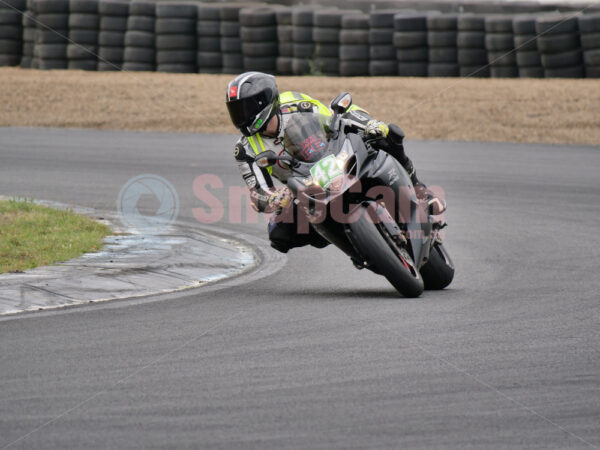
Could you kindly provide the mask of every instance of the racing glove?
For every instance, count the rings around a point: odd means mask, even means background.
[[[286,186],[282,186],[275,189],[271,194],[268,200],[268,205],[265,212],[271,212],[277,209],[282,208],[287,208],[291,204],[293,199],[293,195],[291,191]]]
[[[378,139],[387,137],[389,132],[389,126],[383,122],[374,119],[369,121],[366,125],[365,130],[365,136],[368,138]]]

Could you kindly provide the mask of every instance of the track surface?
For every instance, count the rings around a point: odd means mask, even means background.
[[[138,304],[117,303],[0,319],[0,449],[17,440],[11,448],[138,448],[143,447],[278,448],[600,448],[600,261],[598,225],[600,214],[600,148],[410,141],[408,148],[424,181],[444,186],[449,204],[447,246],[457,265],[457,276],[450,289],[409,300],[398,298],[384,279],[356,269],[336,248],[292,250],[287,265],[277,274],[241,286],[190,293],[162,301]],[[218,174],[226,185],[242,185],[230,152],[234,136],[19,129],[1,129],[0,134],[0,194],[27,196],[113,210],[120,187],[135,174],[154,173],[171,180],[181,196],[180,221],[193,225],[192,208],[204,205],[192,193],[193,178],[208,173]],[[224,219],[219,226],[265,237],[265,224],[230,224]],[[225,201],[225,189],[210,191]]]

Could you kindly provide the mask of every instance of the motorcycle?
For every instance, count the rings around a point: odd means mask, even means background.
[[[405,297],[419,297],[425,289],[443,289],[451,283],[454,275],[454,265],[442,242],[440,231],[447,224],[434,216],[427,203],[417,198],[409,175],[396,159],[372,146],[373,141],[358,133],[346,132],[348,121],[342,117],[353,103],[349,93],[342,93],[331,102],[330,107],[333,113],[329,122],[328,137],[319,119],[313,114],[294,114],[289,118],[283,139],[285,151],[278,154],[272,151],[265,151],[256,155],[255,160],[259,167],[267,169],[277,165],[290,170],[286,183],[293,194],[298,211],[298,226],[310,226],[323,238],[347,254],[358,269],[366,268],[384,277]]]

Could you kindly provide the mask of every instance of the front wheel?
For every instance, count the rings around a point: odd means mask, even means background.
[[[429,259],[425,265],[421,268],[420,272],[424,281],[425,289],[430,290],[441,290],[448,286],[453,280],[455,269],[452,261],[446,250],[442,244],[436,244],[430,249]]]
[[[365,258],[367,263],[378,273],[382,274],[398,291],[406,297],[418,297],[424,291],[424,282],[405,246],[398,245],[382,223],[374,223],[369,219],[368,206],[364,205],[358,220],[348,225],[351,232],[351,238],[358,252]]]

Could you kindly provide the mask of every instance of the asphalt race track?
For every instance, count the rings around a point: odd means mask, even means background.
[[[451,142],[408,142],[408,149],[424,182],[443,186],[449,203],[447,245],[458,269],[451,288],[414,299],[401,299],[383,278],[355,268],[336,248],[293,250],[279,271],[253,273],[242,281],[147,301],[119,302],[0,318],[0,448],[272,448],[551,449],[600,448],[600,173],[600,148]],[[119,191],[129,178],[146,173],[161,175],[175,185],[181,200],[179,222],[195,225],[192,209],[206,205],[193,194],[193,180],[199,175],[218,174],[226,188],[209,190],[229,208],[227,186],[243,186],[232,157],[233,136],[1,128],[0,133],[0,194],[26,196],[113,211]],[[265,223],[229,224],[229,213],[215,226],[266,239]]]

